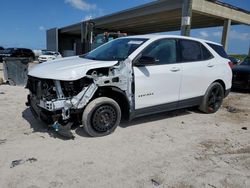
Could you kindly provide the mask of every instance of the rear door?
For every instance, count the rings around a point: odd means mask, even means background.
[[[182,80],[180,92],[180,100],[183,100],[202,96],[204,95],[208,87],[213,81],[214,77],[213,72],[216,72],[216,64],[213,56],[207,48],[201,43],[197,41],[183,39],[179,39],[179,43],[181,54],[183,74],[182,75]]]
[[[139,109],[173,102],[177,102],[179,98],[179,93],[181,78],[181,65],[178,63],[177,43],[175,39],[162,39],[152,43],[142,52],[142,56],[147,56],[155,58],[158,62],[156,64],[139,67],[134,66],[135,92],[135,109]]]

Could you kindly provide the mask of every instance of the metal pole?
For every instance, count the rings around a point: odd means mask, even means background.
[[[228,48],[228,38],[230,30],[231,22],[231,20],[229,19],[227,20],[225,20],[224,23],[222,37],[221,43],[223,46],[225,50],[226,52]]]
[[[181,35],[184,36],[190,36],[191,23],[192,17],[192,0],[183,0],[182,11],[181,29]]]

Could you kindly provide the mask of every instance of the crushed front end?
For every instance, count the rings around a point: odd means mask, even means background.
[[[112,67],[98,68],[94,68],[87,71],[85,75],[81,78],[76,80],[64,81],[60,80],[39,78],[34,76],[29,75],[27,84],[26,88],[30,89],[30,93],[28,96],[28,100],[27,105],[30,106],[31,110],[36,117],[48,124],[53,126],[52,127],[60,133],[60,130],[66,131],[67,126],[70,131],[71,124],[76,123],[81,126],[82,122],[82,114],[87,104],[100,93],[96,92],[100,88],[106,88],[111,87],[116,88],[124,92],[132,105],[131,84],[132,76],[131,78],[132,73],[130,68],[132,63],[128,62],[121,62]]]
[[[82,112],[83,107],[94,94],[97,88],[97,87],[90,78],[84,78],[74,81],[63,81],[47,79],[43,79],[29,76],[26,88],[30,89],[30,93],[28,96],[28,100],[27,105],[30,106],[31,110],[35,116],[46,123],[51,125],[58,132],[60,127],[68,127],[70,131],[71,125],[75,122],[79,123],[81,121],[81,117],[79,117]]]

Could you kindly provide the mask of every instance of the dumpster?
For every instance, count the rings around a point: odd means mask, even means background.
[[[30,61],[30,58],[20,58],[8,57],[10,58],[5,58],[4,57],[3,62],[4,80],[11,85],[14,85],[25,86],[27,81],[28,66]]]

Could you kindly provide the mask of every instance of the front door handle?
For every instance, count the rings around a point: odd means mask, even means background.
[[[180,68],[176,67],[172,67],[170,70],[170,71],[175,72],[181,71],[180,70]]]

